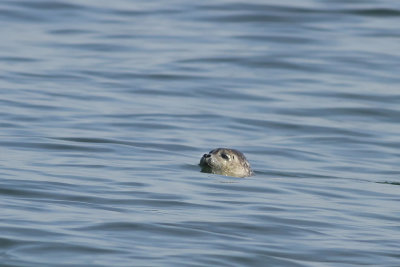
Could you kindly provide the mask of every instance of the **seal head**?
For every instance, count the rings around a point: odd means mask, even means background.
[[[222,148],[218,148],[211,150],[208,154],[204,154],[200,161],[200,165],[202,168],[202,172],[210,173],[228,176],[239,177],[241,178],[246,177],[253,175],[253,172],[249,163],[243,153],[239,151],[234,149]]]

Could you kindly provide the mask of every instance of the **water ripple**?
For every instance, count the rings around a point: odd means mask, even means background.
[[[361,265],[399,266],[399,157],[399,70],[398,28],[399,6],[393,1],[291,1],[263,3],[259,1],[176,1],[167,5],[161,1],[57,1],[8,0],[0,2],[0,17],[4,37],[0,45],[1,89],[0,134],[0,249],[2,266],[263,266],[357,266]],[[201,155],[216,147],[231,147],[244,151],[256,174],[245,179],[202,173],[198,165]]]

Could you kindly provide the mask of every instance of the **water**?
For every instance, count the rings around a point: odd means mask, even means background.
[[[0,44],[0,262],[4,266],[400,266],[400,137],[400,99],[399,82],[400,56],[399,3],[395,1],[231,1],[35,1],[1,1],[0,6],[2,40]],[[236,148],[245,153],[256,173],[254,177],[243,179],[201,173],[197,165],[203,153],[220,146]]]

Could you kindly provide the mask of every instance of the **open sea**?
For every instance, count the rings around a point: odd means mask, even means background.
[[[400,1],[386,0],[280,0],[206,0],[202,1],[120,0],[3,0],[0,4],[0,267],[89,266],[366,266],[400,267]],[[238,178],[202,173],[198,164],[202,155],[217,147],[235,148],[245,153],[255,172],[255,177]]]

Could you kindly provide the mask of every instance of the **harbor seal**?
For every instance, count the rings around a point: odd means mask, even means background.
[[[204,154],[201,159],[199,164],[202,168],[202,172],[210,173],[228,176],[239,177],[241,178],[246,177],[253,175],[253,172],[249,163],[243,153],[239,151],[234,149],[222,148],[218,148],[211,150],[208,154]]]

